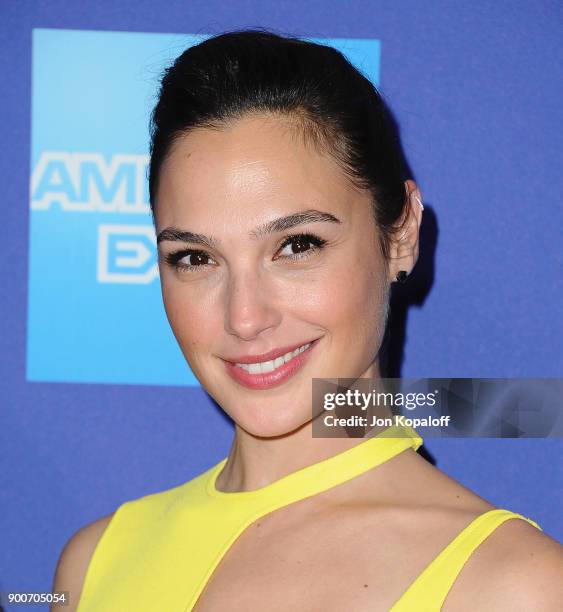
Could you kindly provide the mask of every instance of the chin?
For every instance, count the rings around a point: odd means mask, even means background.
[[[308,403],[301,408],[289,407],[286,403],[278,407],[275,402],[268,402],[269,406],[246,409],[243,414],[238,403],[236,411],[229,411],[226,404],[223,408],[239,428],[256,437],[265,438],[273,438],[291,434],[313,420]]]

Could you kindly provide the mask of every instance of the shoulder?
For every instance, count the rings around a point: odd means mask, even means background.
[[[66,606],[65,611],[70,612],[75,610],[81,593],[87,569],[95,549],[100,539],[114,515],[113,513],[102,517],[86,525],[73,534],[65,544],[60,554],[54,576],[53,591],[68,591],[70,595],[70,607]]]
[[[492,533],[489,556],[496,561],[493,566],[489,565],[488,595],[492,602],[497,602],[497,609],[502,609],[501,604],[512,610],[519,608],[541,610],[561,610],[563,595],[563,547],[553,539],[523,520],[510,520],[498,528],[498,534]],[[495,545],[497,550],[492,550]]]
[[[62,549],[56,567],[53,585],[53,591],[69,591],[71,595],[71,607],[65,607],[66,612],[73,612],[82,591],[87,570],[99,541],[112,521],[113,536],[118,545],[128,545],[140,538],[150,530],[154,529],[155,524],[166,524],[162,519],[163,515],[170,518],[175,510],[181,511],[183,507],[182,500],[190,498],[196,499],[207,482],[209,470],[179,485],[124,502],[117,510],[86,525],[72,535]]]
[[[512,518],[496,528],[472,554],[459,575],[446,599],[444,611],[453,610],[459,611],[479,609],[500,611],[517,609],[551,611],[560,610],[563,596],[563,546],[532,525],[522,519]]]

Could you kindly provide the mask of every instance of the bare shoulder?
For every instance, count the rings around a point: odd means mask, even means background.
[[[64,607],[66,612],[72,612],[76,609],[82,589],[84,580],[88,566],[98,542],[113,517],[114,512],[86,525],[73,534],[64,546],[59,557],[55,573],[53,585],[53,591],[68,591],[70,603]],[[60,606],[54,606],[51,610],[57,610]]]
[[[473,553],[460,573],[446,599],[443,610],[460,612],[478,609],[485,611],[541,610],[547,612],[560,610],[563,599],[563,547],[559,543],[524,520],[515,518],[507,521],[495,529]]]

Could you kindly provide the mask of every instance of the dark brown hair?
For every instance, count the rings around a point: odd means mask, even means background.
[[[406,202],[404,183],[408,176],[394,123],[380,94],[371,82],[346,59],[342,53],[330,46],[281,35],[262,29],[245,29],[219,34],[187,49],[164,71],[157,103],[152,112],[150,127],[151,136],[149,178],[150,205],[153,221],[156,225],[157,194],[160,168],[175,139],[198,127],[219,129],[250,112],[264,112],[283,115],[293,120],[303,138],[334,158],[355,186],[371,191],[375,223],[380,230],[382,252],[388,256],[388,239],[404,215]]]

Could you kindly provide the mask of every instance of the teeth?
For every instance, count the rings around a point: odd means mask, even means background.
[[[236,363],[235,365],[243,369],[251,374],[261,374],[271,372],[279,367],[284,363],[286,363],[308,348],[312,343],[308,343],[304,345],[273,360],[262,362],[247,364]]]

